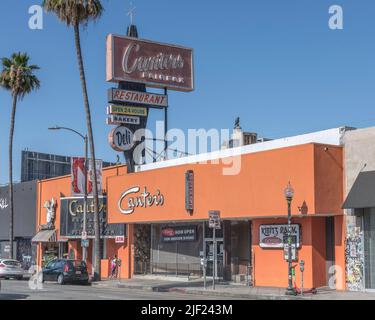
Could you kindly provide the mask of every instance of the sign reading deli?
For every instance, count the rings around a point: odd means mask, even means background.
[[[112,88],[108,90],[108,102],[121,102],[141,104],[148,105],[146,106],[160,107],[160,108],[168,106],[168,96],[159,94],[150,93],[126,90]]]
[[[181,91],[194,91],[193,66],[193,50],[188,48],[128,37],[118,36],[111,34],[107,36],[107,47],[106,80],[113,82],[127,81],[132,82],[143,83],[151,87],[164,88]]]

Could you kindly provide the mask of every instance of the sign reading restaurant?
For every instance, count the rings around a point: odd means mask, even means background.
[[[159,94],[145,92],[141,92],[135,91],[110,88],[108,91],[108,102],[118,102],[133,103],[140,104],[151,105],[155,107],[168,107],[168,96]]]
[[[163,88],[187,92],[194,90],[193,69],[193,50],[188,48],[129,37],[119,36],[111,34],[107,36],[107,50],[106,81],[117,82],[123,81],[130,82],[143,83],[150,87]]]

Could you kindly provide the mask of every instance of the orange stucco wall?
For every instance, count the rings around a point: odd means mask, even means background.
[[[327,155],[323,146],[314,144],[306,144],[297,146],[243,155],[241,159],[241,171],[236,175],[223,175],[224,164],[189,164],[112,177],[108,179],[108,216],[110,223],[156,222],[174,220],[198,220],[207,219],[208,210],[220,210],[222,218],[227,218],[285,216],[285,199],[282,191],[290,180],[296,192],[292,205],[292,214],[300,214],[299,208],[304,206],[308,210],[303,214],[329,214],[333,215],[341,214],[342,190],[338,183],[342,182],[342,148],[330,146],[332,157]],[[139,207],[131,214],[121,214],[118,207],[118,202],[123,192],[133,186],[139,186],[142,193],[144,186],[153,195],[158,189],[164,195],[165,201],[163,206]],[[194,210],[192,216],[185,211],[185,182],[184,178],[185,170],[194,170],[195,187]],[[128,206],[126,198],[122,207]],[[317,186],[326,186],[320,190]]]

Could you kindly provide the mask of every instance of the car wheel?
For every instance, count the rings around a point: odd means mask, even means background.
[[[57,279],[58,284],[63,285],[64,283],[64,278],[63,274],[59,274],[58,278]]]
[[[81,282],[82,285],[87,286],[90,284],[89,281],[90,280],[85,280]]]
[[[21,276],[19,277],[15,278],[18,280],[23,280],[23,276]]]

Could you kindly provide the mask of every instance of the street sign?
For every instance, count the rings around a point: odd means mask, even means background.
[[[122,102],[131,103],[142,104],[146,105],[150,107],[162,108],[168,106],[168,96],[166,95],[157,94],[145,92],[134,91],[126,90],[112,88],[108,90],[108,102]]]
[[[116,236],[115,241],[115,243],[120,244],[120,243],[124,243],[125,241],[125,237],[123,236]]]
[[[131,150],[134,145],[134,140],[133,142],[134,135],[132,131],[126,127],[124,126],[119,126],[116,128],[111,130],[108,137],[109,141],[109,143],[114,150],[119,151],[126,151]]]
[[[115,125],[130,124],[139,125],[140,123],[140,118],[136,116],[118,115],[110,115],[107,119],[106,121],[107,125]]]
[[[81,240],[81,246],[85,248],[88,248],[89,246],[89,240],[85,239],[87,240]]]
[[[222,228],[221,227],[220,220],[220,211],[209,211],[209,228],[218,229]]]
[[[83,231],[81,235],[82,240],[87,240],[87,232]]]
[[[143,107],[128,106],[112,105],[112,104],[108,106],[107,110],[107,114],[112,115],[112,114],[127,115],[140,116],[144,116],[146,117],[148,113],[147,110],[147,108]]]
[[[292,243],[291,248],[292,261],[298,261],[297,256],[297,249],[295,245],[293,244]],[[288,262],[289,252],[288,244],[284,244],[284,260]]]

